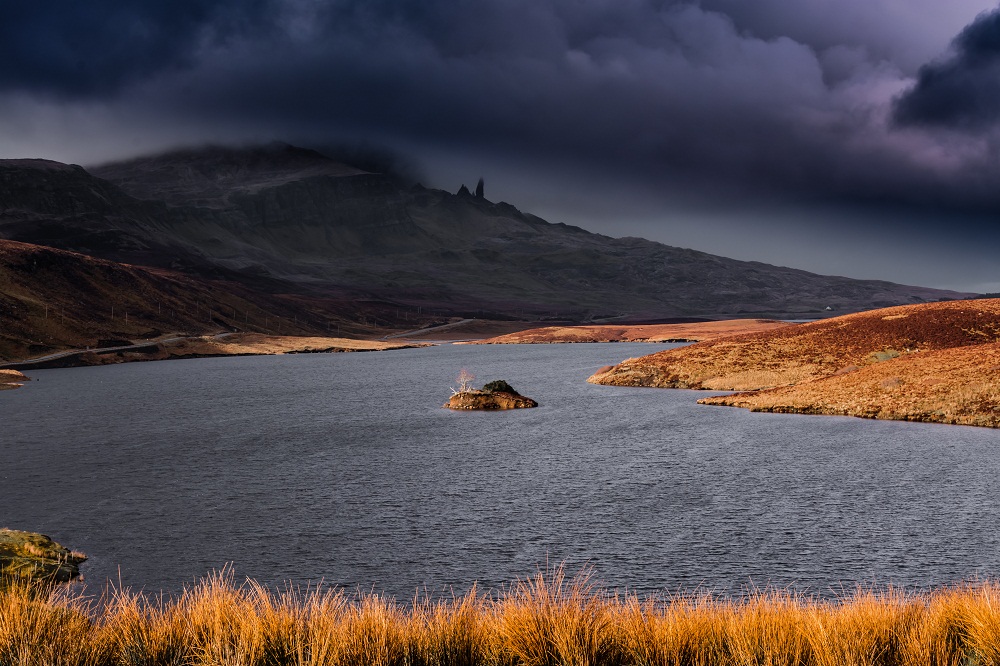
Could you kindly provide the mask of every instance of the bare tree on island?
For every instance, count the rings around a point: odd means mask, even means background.
[[[466,393],[473,390],[471,383],[475,380],[475,375],[465,368],[462,368],[456,379],[459,388],[452,388],[452,394]]]

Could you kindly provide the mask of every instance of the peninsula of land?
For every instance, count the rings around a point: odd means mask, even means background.
[[[756,411],[834,415],[1000,427],[1000,388],[995,379],[1000,369],[1000,299],[981,299],[894,307],[864,312],[763,332],[720,338],[625,361],[596,373],[587,380],[595,384],[736,391],[740,393],[701,399],[702,404],[740,406]]]

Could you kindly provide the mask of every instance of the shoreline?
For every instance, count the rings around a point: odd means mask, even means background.
[[[69,350],[41,358],[0,364],[0,372],[39,369],[87,367],[122,363],[221,357],[314,353],[339,353],[400,350],[427,347],[430,343],[404,341],[395,342],[314,336],[276,336],[253,333],[228,333],[212,336],[195,336],[171,338],[163,341],[151,341],[110,348]]]

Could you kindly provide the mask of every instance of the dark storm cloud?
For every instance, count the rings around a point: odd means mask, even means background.
[[[9,0],[0,5],[0,90],[21,90],[63,97],[102,95],[113,93],[126,84],[169,67],[191,63],[192,53],[206,42],[224,40],[235,34],[242,34],[266,24],[270,12],[266,0],[147,0],[138,3],[125,0],[56,0],[41,2]]]
[[[501,160],[545,172],[581,172],[664,194],[805,201],[880,201],[914,205],[1000,206],[990,183],[997,166],[960,155],[949,145],[945,169],[933,138],[892,136],[885,123],[891,100],[906,84],[905,74],[885,59],[903,39],[879,47],[879,29],[866,29],[864,39],[843,43],[850,27],[872,16],[869,0],[846,0],[824,15],[812,10],[817,0],[797,2],[783,19],[778,0],[768,0],[757,20],[734,0],[357,0],[191,1],[182,3],[67,2],[36,9],[27,3],[0,26],[0,90],[63,96],[84,95],[107,104],[109,117],[156,129],[187,125],[177,136],[279,138],[318,144],[354,137],[479,161]]]
[[[1000,9],[980,15],[956,37],[952,45],[952,54],[946,59],[923,66],[919,72],[916,85],[896,101],[893,120],[900,126],[918,125],[978,129],[1000,120]]]
[[[162,81],[149,91],[152,104],[177,116],[192,114],[222,123],[235,119],[274,128],[278,135],[304,137],[350,131],[391,144],[400,139],[426,146],[559,168],[602,171],[654,190],[802,200],[899,200],[917,204],[946,193],[934,174],[888,143],[877,105],[866,98],[887,82],[902,81],[902,75],[860,53],[841,58],[835,86],[814,47],[782,36],[762,38],[741,31],[729,16],[691,2],[638,0],[497,0],[476,2],[364,0],[289,5],[280,30],[264,44],[248,40],[207,54],[201,69]]]
[[[254,43],[216,55],[194,76],[175,79],[179,94],[166,95],[177,113],[196,112],[202,117],[253,119],[294,130],[316,131],[330,126],[417,139],[436,144],[580,163],[605,164],[683,176],[707,170],[744,170],[795,146],[786,129],[798,106],[817,104],[825,93],[821,73],[811,49],[787,39],[761,40],[740,37],[727,17],[684,2],[610,1],[396,2],[377,0],[316,6],[308,18],[263,49]]]

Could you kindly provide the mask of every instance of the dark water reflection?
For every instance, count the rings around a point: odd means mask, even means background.
[[[92,556],[84,569],[92,585],[109,578],[151,590],[174,590],[231,561],[237,573],[270,583],[322,581],[410,598],[416,589],[464,591],[475,580],[488,589],[531,574],[546,562],[590,563],[603,583],[647,593],[704,587],[735,593],[752,581],[824,594],[860,583],[934,586],[1000,571],[1000,517],[994,493],[1000,470],[1000,432],[974,428],[766,414],[695,405],[695,393],[591,386],[584,379],[598,367],[663,346],[619,345],[455,346],[387,353],[209,359],[31,373],[41,381],[0,395],[0,525],[41,531]],[[440,408],[462,366],[484,379],[504,378],[542,404],[538,409],[504,413],[454,413]]]

